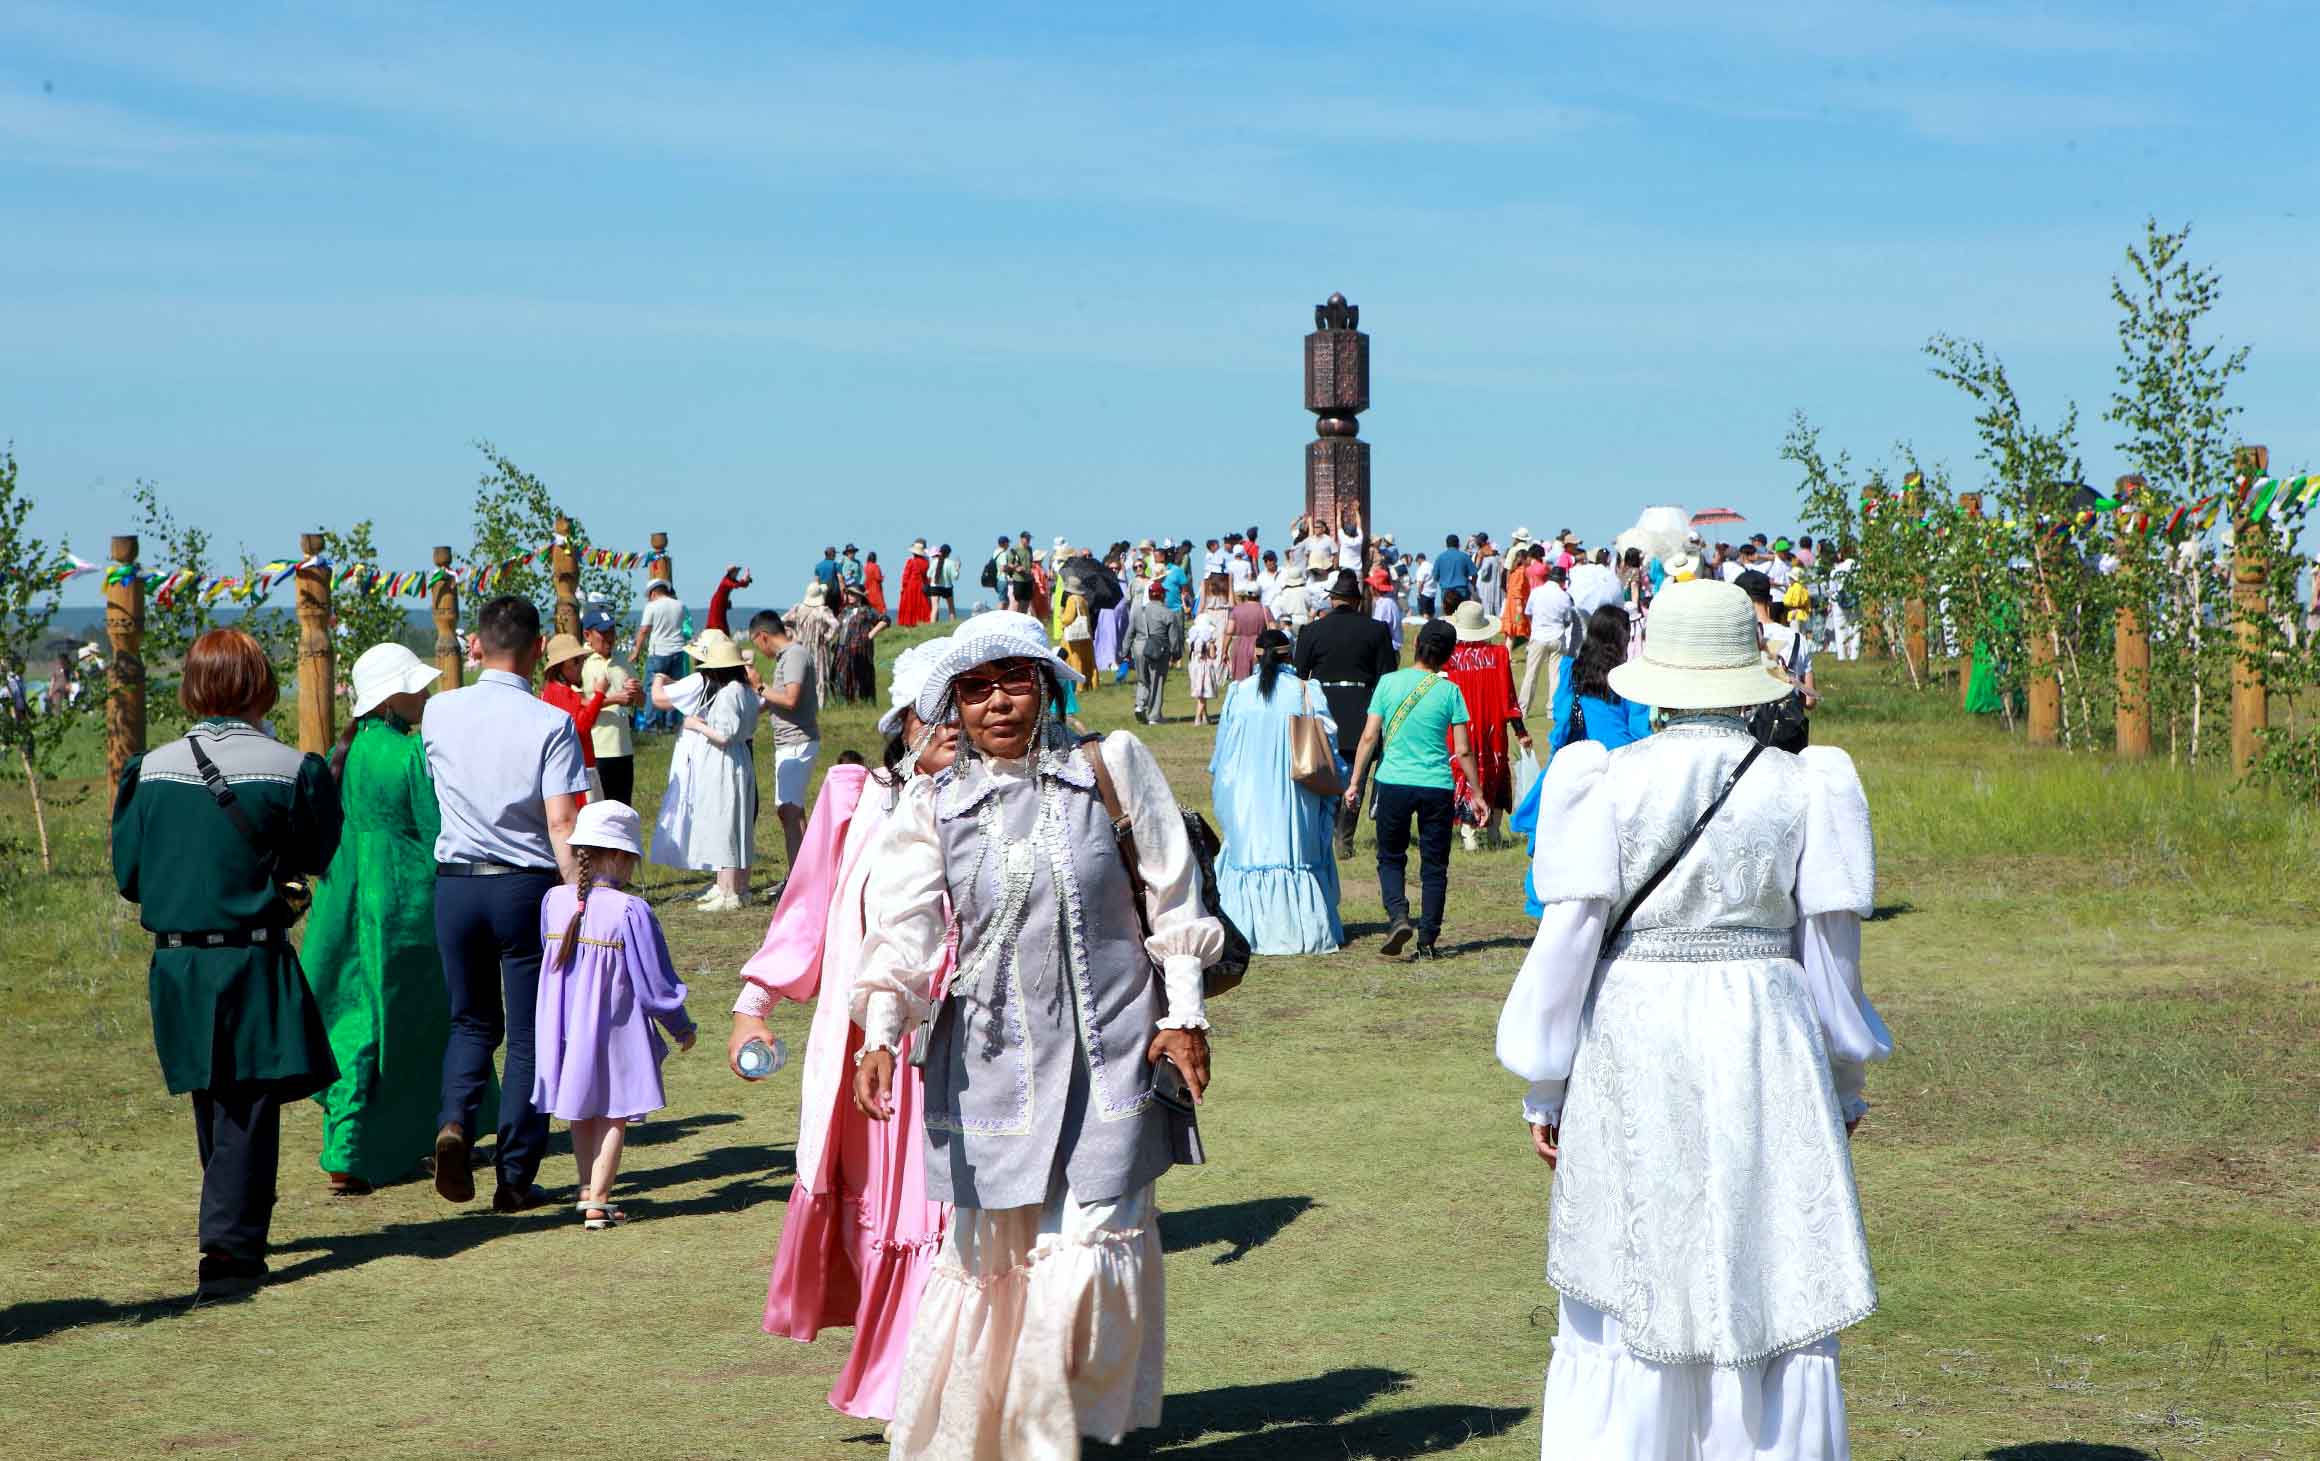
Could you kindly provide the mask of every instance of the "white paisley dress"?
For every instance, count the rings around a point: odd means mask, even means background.
[[[1877,1302],[1844,1125],[1861,1114],[1864,1064],[1891,1054],[1891,1037],[1860,987],[1860,920],[1872,910],[1874,859],[1866,802],[1849,757],[1831,748],[1761,754],[1698,842],[1637,911],[1606,961],[1596,959],[1606,924],[1673,851],[1753,743],[1737,717],[1692,714],[1618,751],[1579,741],[1555,756],[1542,789],[1534,883],[1545,914],[1501,1016],[1497,1042],[1500,1061],[1528,1081],[1526,1120],[1559,1127],[1560,1152],[1550,1208],[1548,1280],[1560,1293],[1560,1321],[1543,1399],[1544,1454],[1708,1461],[1731,1457],[1831,1460],[1848,1456],[1835,1334],[1871,1313]]]

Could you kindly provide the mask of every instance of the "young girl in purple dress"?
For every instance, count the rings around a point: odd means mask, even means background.
[[[686,988],[676,975],[662,931],[645,900],[621,890],[641,860],[640,817],[623,802],[596,801],[582,808],[569,841],[581,872],[577,886],[559,885],[544,899],[541,912],[544,956],[536,1007],[537,1056],[534,1097],[537,1109],[569,1122],[580,1183],[577,1207],[588,1231],[605,1230],[626,1220],[611,1202],[627,1124],[666,1103],[659,1069],[668,1049],[651,1026],[662,1025],[683,1051],[695,1044],[695,1026],[685,1009]]]

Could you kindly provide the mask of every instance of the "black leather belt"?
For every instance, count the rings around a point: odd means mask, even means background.
[[[289,943],[289,930],[280,928],[257,928],[244,930],[180,933],[155,933],[156,950],[172,950],[186,948],[241,948]]]
[[[555,867],[524,867],[491,862],[439,862],[436,866],[437,877],[485,877],[511,875],[561,876]]]

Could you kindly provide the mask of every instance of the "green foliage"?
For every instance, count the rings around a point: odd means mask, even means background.
[[[339,677],[346,677],[355,658],[380,643],[403,643],[424,654],[432,654],[432,637],[419,644],[406,608],[416,600],[383,596],[366,590],[358,579],[335,585],[332,595]],[[372,520],[364,519],[342,533],[325,530],[326,555],[339,570],[356,563],[378,566]]]
[[[294,613],[286,606],[291,593],[287,585],[279,593],[285,605],[228,596],[212,600],[197,592],[176,593],[164,604],[157,593],[147,592],[144,658],[148,668],[148,742],[180,735],[187,722],[176,694],[176,673],[193,641],[213,627],[239,627],[255,637],[273,665],[283,695],[271,719],[277,734],[295,740],[295,676],[298,632]],[[138,511],[139,554],[143,564],[162,571],[189,569],[206,577],[218,571],[212,560],[212,539],[205,529],[178,523],[153,482],[139,479],[130,496]],[[252,581],[271,558],[253,555],[245,548],[239,552],[233,574],[244,582]]]
[[[592,546],[579,515],[558,507],[547,485],[506,456],[487,440],[476,443],[486,462],[474,506],[474,541],[468,562],[479,565],[501,563],[529,552],[540,552],[535,561],[497,578],[486,593],[462,592],[462,611],[469,625],[483,602],[504,593],[529,597],[539,607],[543,624],[553,623],[554,589],[546,548],[552,544],[558,517],[570,520],[569,542],[576,554],[583,554]],[[615,617],[625,619],[632,604],[632,574],[618,570],[581,564],[578,589],[583,602],[600,598]]]
[[[58,576],[66,555],[27,531],[33,501],[20,491],[18,466],[11,447],[0,447],[0,656],[7,678],[5,691],[0,691],[0,775],[24,780],[34,814],[39,858],[44,872],[53,866],[41,781],[57,774],[59,757],[83,715],[102,714],[107,680],[102,676],[86,676],[84,693],[77,703],[53,695],[40,705],[33,702],[23,681],[39,660],[58,606]],[[16,882],[16,857],[0,858],[0,883]]]

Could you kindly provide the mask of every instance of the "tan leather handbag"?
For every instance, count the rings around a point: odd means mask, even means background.
[[[1303,685],[1304,700],[1301,712],[1290,719],[1290,741],[1292,756],[1292,778],[1302,788],[1321,798],[1336,798],[1344,793],[1344,782],[1339,772],[1336,750],[1320,719],[1312,714],[1310,705],[1311,687],[1309,681]]]

